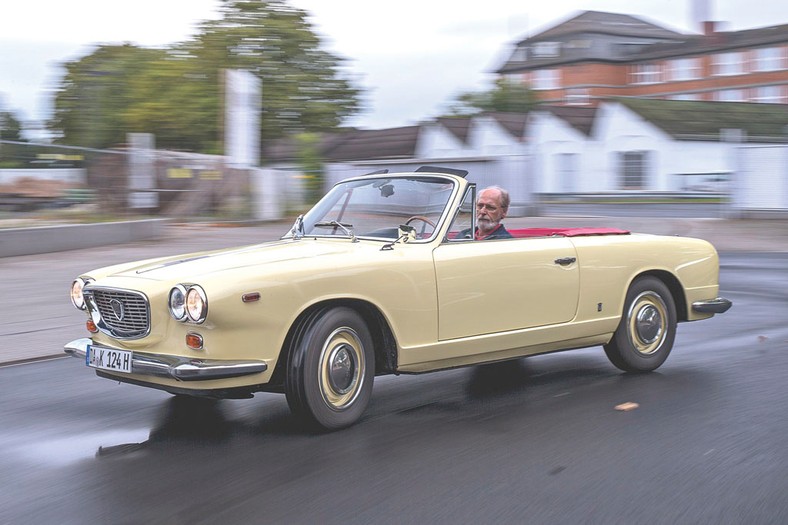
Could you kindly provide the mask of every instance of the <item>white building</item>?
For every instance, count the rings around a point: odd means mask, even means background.
[[[542,106],[527,114],[486,113],[471,117],[442,118],[417,126],[379,130],[355,130],[325,137],[320,151],[326,163],[327,185],[346,177],[384,169],[403,171],[429,164],[468,170],[468,178],[481,186],[497,184],[510,189],[514,214],[530,213],[543,199],[580,198],[592,195],[647,197],[651,196],[708,195],[730,194],[734,214],[746,214],[751,211],[788,209],[788,105],[636,99],[624,98],[604,100],[598,107]],[[278,166],[298,170],[291,149],[279,147],[269,159]],[[289,151],[291,157],[275,156],[276,151]]]

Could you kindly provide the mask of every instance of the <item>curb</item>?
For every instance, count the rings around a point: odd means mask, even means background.
[[[0,257],[7,257],[38,254],[104,246],[159,238],[170,219],[143,219],[145,220],[86,224],[69,224],[23,228],[0,229]]]
[[[0,368],[23,365],[28,364],[53,360],[70,357],[64,353],[62,354],[39,356],[27,358],[8,361],[0,361]]]

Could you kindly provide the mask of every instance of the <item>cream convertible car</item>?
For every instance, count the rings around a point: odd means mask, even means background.
[[[89,337],[66,344],[65,352],[81,359],[101,377],[187,395],[236,398],[251,396],[255,391],[283,392],[293,412],[328,430],[353,424],[369,403],[375,375],[424,372],[602,344],[612,363],[623,371],[653,371],[665,361],[673,345],[677,322],[705,319],[729,309],[730,302],[718,296],[718,255],[710,243],[695,239],[637,234],[611,229],[528,229],[511,231],[515,238],[480,241],[463,238],[458,232],[475,227],[475,188],[458,170],[424,167],[412,173],[378,173],[346,180],[336,185],[279,240],[238,248],[123,264],[87,272],[74,281],[70,295],[75,306],[86,312]]]

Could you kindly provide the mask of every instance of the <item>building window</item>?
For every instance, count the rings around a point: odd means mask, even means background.
[[[701,64],[699,58],[681,58],[668,61],[668,79],[672,81],[681,81],[692,80],[701,78]]]
[[[727,90],[722,90],[714,92],[714,98],[716,101],[729,102],[746,102],[745,90],[741,89],[729,89]]]
[[[592,47],[592,40],[588,39],[582,40],[571,40],[566,44],[566,48],[573,49],[588,49]]]
[[[619,174],[620,188],[626,190],[641,190],[646,189],[646,178],[649,162],[650,152],[646,151],[630,151],[619,153]]]
[[[528,57],[528,47],[517,47],[514,52],[512,58],[513,61],[523,62],[527,61]]]
[[[781,48],[775,47],[771,47],[769,48],[761,48],[754,50],[754,58],[753,71],[774,71],[783,69]]]
[[[568,89],[565,99],[565,103],[568,105],[586,105],[590,104],[590,99],[589,94],[587,89],[578,88]]]
[[[632,66],[631,71],[630,84],[650,84],[659,83],[661,80],[661,72],[658,64],[654,63],[646,63],[642,64],[636,64]]]
[[[730,52],[726,53],[720,53],[712,56],[712,73],[717,76],[736,75],[744,73],[744,67],[743,54],[740,52]]]
[[[755,93],[753,98],[753,102],[764,103],[787,103],[782,86],[763,86],[754,90]]]
[[[559,73],[558,69],[544,69],[533,71],[532,76],[532,88],[535,90],[543,90],[556,89],[560,88]]]
[[[679,100],[692,101],[701,100],[699,93],[681,93],[679,94],[671,95],[669,100]]]
[[[560,55],[560,42],[538,42],[533,45],[532,49],[532,53],[534,57],[544,58],[545,57],[556,57]]]

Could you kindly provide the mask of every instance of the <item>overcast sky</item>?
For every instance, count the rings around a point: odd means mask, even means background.
[[[538,1],[516,0],[485,0],[481,2],[458,2],[454,0],[398,0],[393,3],[369,0],[290,0],[290,4],[307,11],[316,32],[323,38],[327,49],[347,60],[348,74],[367,93],[364,100],[367,110],[347,124],[370,128],[385,128],[413,124],[439,115],[459,92],[489,88],[493,70],[502,63],[510,44],[587,10],[631,14],[681,32],[700,31],[692,16],[692,0],[558,0]],[[0,107],[14,112],[23,120],[46,119],[52,103],[53,90],[63,74],[62,63],[89,54],[95,44],[130,42],[143,46],[159,46],[181,41],[193,33],[199,20],[218,17],[219,0],[136,0],[132,3],[106,0],[29,0],[0,2]],[[723,22],[723,29],[736,30],[788,23],[788,2],[784,0],[705,0],[710,19]]]

